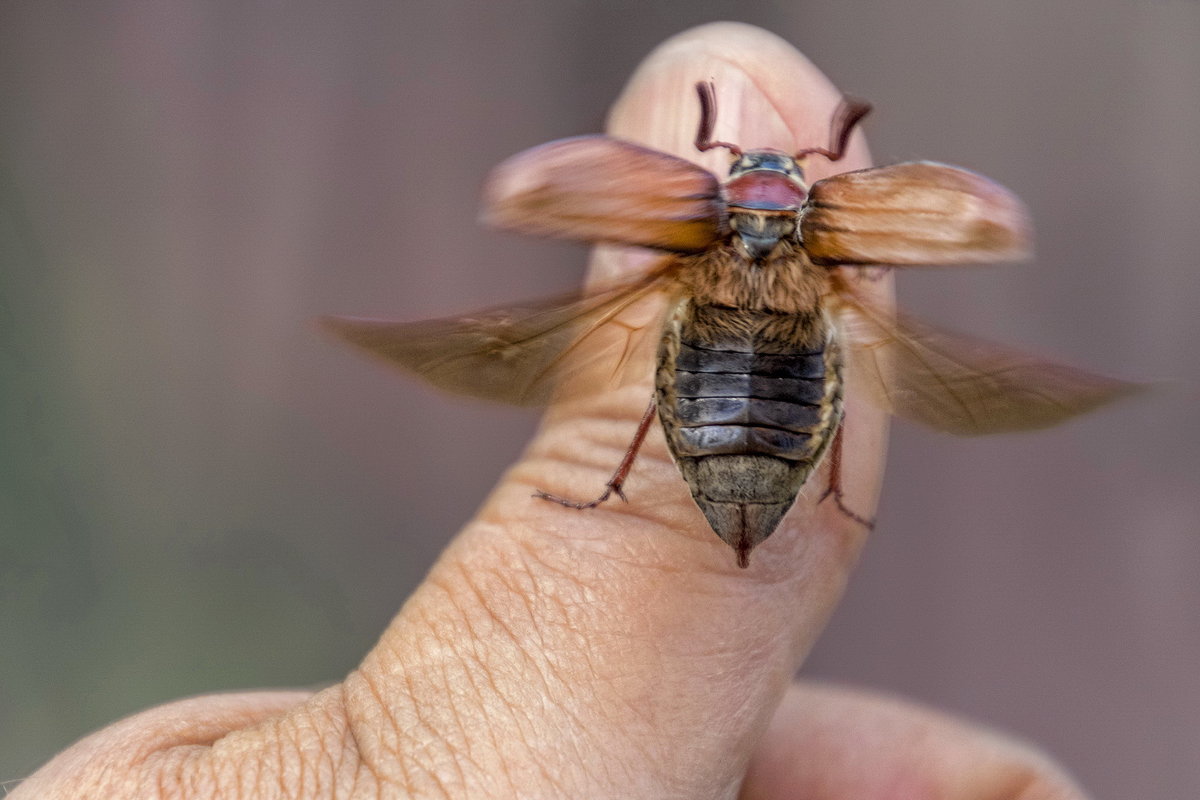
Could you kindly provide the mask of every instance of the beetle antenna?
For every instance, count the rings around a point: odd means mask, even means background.
[[[794,159],[799,160],[810,154],[818,154],[831,161],[838,161],[844,156],[850,135],[855,127],[872,109],[871,103],[844,96],[833,116],[830,131],[830,145],[828,149],[820,147],[804,149],[795,154]]]
[[[696,148],[701,152],[720,147],[728,149],[736,157],[742,155],[742,149],[737,145],[725,142],[713,141],[712,136],[715,125],[716,115],[716,105],[715,90],[713,82],[697,82],[696,87],[699,97],[701,114],[695,142]]]

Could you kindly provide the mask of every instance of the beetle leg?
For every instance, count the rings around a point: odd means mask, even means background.
[[[839,511],[852,520],[869,530],[874,530],[875,520],[861,516],[845,505],[841,477],[841,465],[843,433],[845,426],[844,417],[836,433],[830,449],[830,475],[828,487],[818,502],[818,505],[832,496]]]
[[[593,508],[607,501],[614,492],[623,501],[628,502],[622,488],[654,418],[657,406],[656,401],[652,399],[640,422],[633,439],[628,447],[622,460],[606,484],[605,492],[590,502],[576,502],[540,490],[532,496],[557,503],[564,506],[581,510]]]

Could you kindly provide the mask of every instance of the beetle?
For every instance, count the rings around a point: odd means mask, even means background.
[[[324,324],[341,337],[450,391],[521,404],[541,404],[562,388],[562,375],[580,367],[574,355],[587,337],[618,322],[623,311],[655,294],[663,298],[654,395],[626,453],[600,497],[583,503],[541,492],[534,496],[579,509],[594,508],[622,490],[639,448],[655,418],[661,423],[671,455],[708,523],[746,568],[751,551],[771,534],[823,459],[832,462],[826,497],[850,518],[869,528],[874,522],[847,507],[841,489],[844,376],[848,364],[858,369],[871,400],[893,414],[951,433],[970,435],[1046,427],[1110,401],[1134,385],[928,326],[878,305],[861,286],[868,268],[994,262],[1024,257],[1030,230],[1024,207],[1010,191],[973,172],[933,162],[908,162],[838,174],[809,184],[804,173],[809,158],[842,159],[852,132],[871,106],[846,98],[832,118],[829,145],[788,153],[713,140],[717,99],[712,83],[700,82],[696,150],[727,149],[733,161],[725,181],[685,159],[600,134],[550,142],[514,156],[495,169],[485,188],[485,220],[496,227],[550,237],[638,246],[662,253],[657,265],[635,280],[602,290],[441,320],[408,323],[329,316]]]

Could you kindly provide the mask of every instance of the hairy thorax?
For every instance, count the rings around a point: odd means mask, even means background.
[[[689,258],[681,277],[689,295],[701,298],[712,305],[785,314],[805,314],[819,309],[827,286],[828,274],[826,269],[812,264],[800,247],[790,241],[781,241],[770,256],[760,262],[750,261],[731,240]]]
[[[692,298],[693,335],[703,342],[716,343],[733,340],[753,341],[756,351],[782,353],[802,351],[816,352],[823,349],[829,330],[823,299],[827,288],[827,273],[824,268],[813,265],[801,249],[788,241],[782,241],[771,255],[760,262],[750,261],[731,241],[692,257],[680,272],[686,295]]]

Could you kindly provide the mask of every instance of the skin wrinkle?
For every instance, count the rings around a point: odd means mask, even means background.
[[[165,782],[166,776],[164,772],[158,772],[155,777],[155,785],[159,797],[166,798],[170,798],[171,796],[167,789]]]
[[[451,788],[437,771],[431,769],[424,773],[427,779],[432,782],[432,788],[442,800],[454,800],[455,796]],[[406,787],[399,787],[403,789]]]
[[[184,788],[188,783],[187,774],[182,769],[173,776],[169,776],[165,773],[160,773],[155,776],[155,785],[164,798],[184,797]],[[213,787],[218,786],[215,766],[210,765],[213,776]],[[105,785],[105,789],[110,788]]]
[[[579,620],[581,612],[593,617],[599,600],[584,587],[576,583],[582,591],[577,600],[569,600],[555,596],[554,603],[562,611],[561,628],[577,646],[573,654],[582,658],[585,675],[568,675],[562,672],[562,666],[549,660],[549,665],[562,685],[581,686],[597,685],[603,676],[592,656],[594,648],[585,637],[587,631],[592,631],[592,643],[603,644],[607,641],[596,642],[604,635],[601,631],[596,631],[595,626]],[[563,574],[573,581],[574,576],[554,566],[538,554],[536,550],[521,543],[521,547],[531,560],[555,574]],[[550,652],[548,646],[545,651]]]
[[[614,694],[601,692],[598,684],[581,695],[578,691],[570,697],[575,702],[564,702],[557,706],[566,717],[565,723],[559,725],[564,735],[558,739],[557,746],[569,748],[570,761],[581,766],[591,775],[609,780],[612,766],[622,761],[624,754],[589,735],[591,729],[598,721],[587,719],[577,708],[593,712],[598,711],[613,724],[629,729],[631,725],[628,716],[616,713],[613,704]],[[617,692],[615,699],[630,711],[635,711],[634,706]],[[611,676],[603,683],[610,684],[614,682]]]
[[[299,775],[293,763],[296,752],[296,743],[293,732],[281,725],[276,728],[275,741],[278,745],[274,748],[279,762],[277,774],[273,776],[274,789],[280,797],[298,796],[302,785],[299,779]],[[242,754],[243,760],[247,754]]]
[[[361,792],[365,794],[370,793],[377,795],[380,791],[381,783],[377,775],[364,764],[360,754],[359,743],[352,732],[348,717],[342,714],[343,731],[342,740],[345,745],[342,752],[337,760],[337,775],[349,775],[351,784],[350,797],[356,797]],[[341,785],[339,781],[335,781],[334,790]],[[369,780],[370,784],[364,789],[364,784]]]
[[[567,737],[563,740],[576,750],[577,758],[576,763],[582,764],[593,763],[603,763],[608,767],[618,762],[620,754],[614,752],[611,758],[595,759],[594,745],[588,745],[592,749],[588,751],[581,750],[583,742],[577,742],[571,737]],[[574,573],[568,572],[551,567],[553,574],[566,576],[566,581],[562,583],[552,581],[547,585],[559,590],[564,586],[573,586],[582,588],[586,583],[579,580]],[[580,730],[587,730],[584,721],[571,707],[555,703],[554,708],[564,715]],[[601,683],[611,682],[611,676],[605,677],[600,676],[594,663],[591,658],[591,648],[584,646],[579,651],[586,654],[587,668]],[[556,591],[538,591],[537,595],[553,601],[556,608],[565,611],[565,607],[561,604]],[[492,604],[493,593],[476,589],[475,595],[480,604],[487,606]],[[587,630],[594,629],[594,624],[571,624],[568,619],[563,630]],[[593,611],[598,606],[607,606],[607,603],[593,601],[589,603],[580,603],[576,605],[580,610]],[[534,554],[537,550],[528,548],[526,542],[518,540],[523,552]],[[614,696],[622,703],[630,703],[617,691]],[[548,693],[547,697],[556,697],[562,694],[561,690]],[[489,607],[488,613],[495,618],[498,613]],[[538,562],[544,562],[543,556],[536,555]],[[467,575],[467,579],[474,583],[478,581]],[[590,705],[586,700],[582,702],[585,707]],[[539,630],[539,641],[544,641]],[[533,659],[540,667],[541,661]],[[652,736],[652,731],[647,731],[648,735]],[[529,571],[530,567],[526,565],[525,570]],[[609,693],[604,697],[612,697]],[[610,704],[601,704],[605,707]]]
[[[325,737],[320,735],[320,727],[313,723],[310,727],[309,732],[314,735],[318,769],[313,770],[317,796],[332,794],[337,779],[339,760],[334,753],[326,746]],[[338,745],[343,745],[345,736],[336,737]],[[336,724],[329,720],[329,727],[336,729]],[[319,768],[322,764],[326,769]]]
[[[178,760],[173,796],[185,797],[207,783],[213,793],[225,792],[232,783],[234,791],[243,791],[243,785],[248,785],[251,791],[256,791],[263,781],[263,775],[269,757],[278,755],[281,744],[269,748],[271,753],[262,752],[259,757],[248,757],[243,746],[226,744],[223,738],[210,749],[196,748]]]
[[[518,543],[520,557],[515,559],[514,568],[507,573],[497,574],[498,579],[512,590],[512,595],[524,608],[526,615],[525,621],[536,640],[532,649],[544,655],[542,663],[553,682],[560,686],[568,685],[567,676],[560,672],[559,666],[551,656],[552,652],[543,629],[554,622],[535,612],[533,602],[535,596],[542,598],[541,609],[556,607],[561,611],[559,622],[561,628],[569,629],[568,604],[555,597],[537,592],[538,583],[530,562],[569,582],[572,576],[551,566],[548,562],[539,559],[531,548]],[[522,591],[516,584],[518,574],[528,577],[529,591]],[[549,691],[551,681],[545,675],[541,675],[544,687]],[[539,619],[545,620],[542,625],[537,624]],[[587,649],[582,647],[582,652],[586,653]]]
[[[482,716],[495,718],[488,713],[484,693],[476,676],[476,671],[465,662],[469,658],[481,668],[477,671],[487,676],[493,696],[500,696],[495,680],[479,652],[480,639],[470,621],[469,616],[457,602],[451,604],[463,616],[464,622],[471,634],[474,652],[470,654],[460,653],[462,661],[459,666],[473,692]],[[467,725],[460,712],[456,702],[449,705],[463,742],[467,743],[461,750],[461,755],[476,768],[479,774],[487,774],[483,764],[476,760],[469,745],[472,727]],[[485,725],[494,752],[501,752],[500,742],[497,738],[497,725]],[[440,673],[447,696],[452,697],[456,694],[451,683],[449,670],[441,668]],[[500,766],[503,777],[510,789],[515,789],[515,783],[505,760],[501,758]],[[469,782],[462,764],[456,761],[455,766],[458,770],[461,783],[465,787]],[[457,569],[467,581],[467,589],[471,588],[469,577],[459,564]],[[443,591],[450,591],[445,585]]]
[[[105,764],[99,772],[92,778],[93,782],[100,786],[107,786],[113,778],[110,777],[117,765],[113,764]]]
[[[531,648],[524,645],[524,640],[509,624],[505,614],[501,613],[496,602],[492,600],[490,591],[485,591],[473,573],[460,562],[453,567],[460,574],[461,584],[475,599],[476,607],[484,611],[497,629],[505,635],[515,650],[532,667],[536,668],[539,661],[532,656]],[[505,599],[514,599],[529,611],[530,604],[528,599],[521,600],[519,592],[511,591],[511,587],[507,585],[502,570],[495,570],[487,574],[506,589]],[[481,658],[480,646],[489,641],[487,637],[480,637],[473,640],[476,658]],[[543,688],[550,689],[545,675],[539,673]],[[540,637],[540,628],[531,626],[531,630],[537,631]],[[469,614],[462,609],[464,618],[469,618]],[[505,558],[505,568],[511,566]],[[471,634],[477,634],[472,629]]]
[[[261,773],[261,770],[256,762],[251,764],[248,769],[240,769],[235,766],[232,769],[234,780],[235,790],[240,794],[246,794],[247,790],[243,778],[248,776],[249,782],[252,787],[257,785],[257,780]],[[214,764],[213,771],[213,775],[214,785],[219,785],[216,773],[215,763],[210,758],[209,762]],[[252,760],[242,759],[244,765]]]
[[[355,797],[360,790],[360,784],[364,774],[370,774],[377,788],[379,784],[378,776],[374,775],[361,757],[361,750],[348,714],[346,713],[345,684],[340,684],[324,691],[333,695],[333,704],[335,711],[323,710],[322,715],[340,732],[337,737],[338,747],[332,748],[325,747],[326,737],[320,735],[320,726],[315,726],[320,750],[327,758],[331,770],[332,782],[330,790],[334,792],[339,784],[339,778],[347,768],[352,779],[350,797]]]
[[[504,719],[511,720],[512,726],[520,736],[528,752],[536,752],[537,748],[526,732],[532,722],[536,726],[536,721],[523,711],[524,706],[514,697],[507,696],[501,684],[497,682],[493,664],[491,670],[483,654],[478,649],[481,644],[494,644],[493,640],[480,634],[470,622],[471,614],[457,599],[454,604],[470,630],[476,651],[471,654],[460,654],[464,658],[470,658],[479,666],[479,670],[464,668],[463,673],[474,689],[482,712],[497,722],[502,722],[501,718],[489,713],[488,697],[493,697],[501,701],[508,713]],[[464,585],[476,600],[476,607],[482,609],[493,620],[494,628],[503,632],[523,661],[536,669],[536,662],[521,644],[521,639],[503,621],[500,614],[488,600],[490,593],[483,591],[462,564],[456,564],[454,568],[462,573]],[[486,677],[490,694],[485,692],[478,682],[476,675],[477,670]],[[505,769],[511,787],[515,789],[516,782],[511,772]],[[513,668],[512,676],[523,676],[525,671]],[[508,760],[501,757],[500,762],[502,768],[507,768]],[[504,754],[504,750],[497,742],[495,752]],[[550,688],[544,676],[540,674],[545,688]],[[475,729],[463,727],[464,735]],[[518,686],[524,686],[523,681],[517,680],[513,683]]]
[[[182,789],[185,783],[202,784],[205,772],[215,793],[232,782],[235,792],[245,792],[247,784],[252,789],[257,787],[262,774],[261,763],[256,759],[246,758],[244,753],[232,751],[226,756],[217,749],[217,743],[213,743],[213,749],[208,751],[198,748],[179,760],[178,776],[175,785],[181,797],[185,795]],[[185,766],[193,768],[185,770]]]
[[[576,692],[583,688],[589,688],[589,696],[580,700],[583,705],[587,706],[589,700],[600,700],[598,689],[605,679],[592,656],[594,648],[583,643],[574,653],[582,658],[584,675],[575,675],[573,681],[561,672],[559,666],[548,659],[548,667],[552,669],[561,685],[574,687]],[[582,598],[575,604],[563,603],[561,598],[556,601],[563,609],[563,629],[572,632],[587,630],[586,626],[571,623],[571,608],[590,611],[595,608],[595,599]],[[538,564],[556,574],[562,574],[573,580],[574,576],[553,566],[525,542],[517,542],[524,553]],[[635,704],[617,693],[616,697],[623,707],[648,725],[651,721],[647,713],[647,707]],[[568,739],[577,757],[577,763],[587,763],[582,743]],[[567,707],[563,710],[569,714],[578,729],[585,729],[584,722],[573,709]],[[615,682],[621,676],[609,674],[608,682]],[[606,765],[613,763],[613,759],[600,759],[599,763]],[[545,644],[539,631],[539,639]],[[600,704],[603,709],[609,706]],[[545,652],[551,652],[546,647]]]
[[[282,775],[286,778],[294,778],[290,781],[281,781],[281,783],[294,783],[293,787],[282,786],[285,795],[302,796],[307,786],[307,781],[313,780],[316,788],[315,776],[309,768],[303,755],[302,733],[297,722],[308,714],[301,714],[293,717],[280,727],[284,729],[285,734],[282,738],[284,742],[288,744],[295,757],[295,764],[294,769],[283,770]]]
[[[352,672],[344,683],[348,686],[353,683],[365,688],[366,692],[373,698],[377,714],[355,715],[350,707],[357,704],[352,701],[348,703],[347,719],[348,727],[358,747],[360,765],[372,775],[377,785],[382,787],[391,781],[376,764],[377,756],[364,747],[362,738],[358,735],[356,730],[360,724],[372,725],[381,714],[391,727],[398,743],[405,739],[399,729],[398,722],[392,714],[388,713],[384,699],[371,678],[362,668]],[[415,776],[409,771],[407,759],[395,758],[394,763],[401,772],[403,784],[415,789],[416,784]],[[415,702],[409,704],[413,709],[414,714],[420,722],[420,713]],[[410,692],[408,696],[413,699],[416,695]]]
[[[463,718],[457,703],[448,703],[449,708],[461,739],[464,743],[450,759],[458,773],[459,784],[466,787],[469,783],[464,763],[469,764],[480,774],[486,774],[485,765],[477,760],[471,751],[470,742],[470,730]],[[448,670],[438,670],[447,697],[454,697],[455,693],[452,687]],[[488,737],[494,751],[498,751],[499,745],[494,727],[487,724]],[[476,695],[480,695],[479,687],[470,669],[464,671]],[[501,771],[503,779],[513,788],[513,782],[510,775],[501,762]]]
[[[153,776],[158,791],[162,792],[164,798],[187,797],[187,790],[204,784],[204,774],[208,775],[208,783],[215,792],[222,784],[223,769],[231,770],[235,787],[239,787],[244,773],[238,769],[239,760],[234,758],[219,760],[213,757],[213,746],[195,745],[190,744],[172,748],[153,755],[162,757],[146,761],[144,765],[151,768],[142,771],[143,775]]]
[[[336,731],[339,726],[332,720],[325,720],[323,724],[318,724],[314,712],[306,715],[307,721],[304,731],[309,740],[306,749],[309,753],[315,751],[311,771],[317,796],[331,795],[336,784],[338,760],[327,745],[325,736],[321,734],[321,730]],[[329,738],[340,746],[345,736],[333,736]]]
[[[531,739],[528,732],[531,727],[536,727],[537,722],[534,718],[521,714],[518,704],[502,699],[512,721],[512,727],[515,739],[521,742],[527,754],[537,754],[541,756],[523,762],[528,770],[530,763],[536,773],[553,785],[557,785],[556,781],[550,773],[546,772],[541,762],[546,753],[542,751],[537,742]],[[504,756],[511,754],[511,749],[500,745],[493,730],[490,734],[493,740],[494,752],[500,756],[497,760],[499,770],[502,772],[509,789],[515,796],[519,796],[524,782],[520,780],[521,773],[513,770],[510,765],[517,762]],[[536,712],[541,709],[535,706],[529,708],[529,712]],[[486,770],[478,774],[489,774]],[[543,708],[550,704],[542,703]],[[478,686],[472,677],[472,683]],[[561,707],[553,706],[561,711]],[[513,741],[514,737],[507,740]]]
[[[464,673],[481,707],[484,703],[482,691],[472,669],[465,668]],[[485,725],[486,735],[494,753],[501,753],[501,745],[498,736],[497,726],[491,725]],[[458,710],[457,703],[451,703],[452,708],[460,731],[466,741],[470,731]],[[455,695],[448,670],[439,670],[447,697],[451,697]],[[512,775],[507,768],[507,762],[502,759],[500,765],[504,780],[508,783],[510,789],[515,788],[515,782]],[[476,767],[483,767],[474,758],[471,753],[467,751],[466,756]],[[465,784],[467,779],[460,764],[459,768],[460,778]],[[483,666],[477,652],[474,656],[476,662]]]
[[[199,796],[204,784],[202,779],[206,772],[209,779],[208,784],[214,791],[219,787],[217,765],[210,759],[205,759],[208,769],[190,773],[191,782],[189,795],[194,796]],[[237,764],[232,765],[236,771]]]
[[[485,643],[490,647],[493,643],[489,637],[482,636],[478,626],[464,607],[460,599],[461,592],[453,590],[445,579],[439,577],[432,582],[450,596],[451,604],[468,634],[467,640],[471,645],[473,652],[469,654],[461,652],[454,645],[454,639],[445,640],[448,650],[460,656],[458,666],[471,683],[481,707],[486,707],[485,696],[474,680],[475,673],[464,661],[469,657],[477,664],[487,680],[491,695],[504,701],[511,711],[516,710],[504,695],[496,681],[495,669],[487,669],[489,663],[481,654],[480,649]],[[489,617],[496,628],[508,634],[510,642],[515,643],[510,631],[505,630],[494,611],[482,599],[469,574],[458,565],[457,569],[465,580],[462,588],[473,594],[478,602],[476,606]],[[466,734],[466,728],[461,731]]]
[[[325,753],[325,749],[319,740],[315,742],[309,741],[312,730],[312,714],[299,714],[294,717],[293,727],[295,732],[296,755],[301,756],[311,751],[312,746],[316,745],[316,758],[300,758],[298,781],[303,789],[306,785],[306,781],[312,781],[312,793],[320,796],[325,783],[322,779],[322,764],[328,769],[329,760]]]
[[[286,777],[288,773],[284,759],[284,742],[277,737],[277,746],[271,748],[276,759],[277,774],[275,779],[281,791],[286,791],[285,785]],[[245,758],[244,752],[241,759]],[[211,758],[208,763],[212,763]]]
[[[569,691],[563,692],[569,683],[559,676],[551,682],[546,671],[554,672],[553,664],[547,659],[534,657],[529,648],[522,646],[523,641],[503,618],[500,612],[494,608],[493,592],[482,589],[475,578],[461,565],[457,565],[465,583],[473,592],[477,602],[493,620],[498,628],[504,632],[522,655],[524,661],[537,675],[544,689],[542,696],[544,700],[570,695]],[[577,730],[585,728],[583,720],[568,706],[555,702],[552,706],[557,712],[565,714]],[[514,719],[521,718],[521,706],[504,697],[499,687],[493,683],[492,688],[494,694],[504,700]],[[510,596],[516,597],[529,614],[530,621],[536,620],[540,616],[533,613],[530,598],[533,593],[524,596],[518,591],[513,591]],[[549,653],[553,652],[542,634],[542,626],[532,626],[541,648],[539,652]],[[558,786],[557,778],[545,771],[539,760],[538,769],[553,785]],[[494,576],[501,585],[507,583],[504,573],[497,572]],[[533,753],[538,749],[533,742],[526,739],[526,746]],[[541,592],[540,596],[550,599],[553,595]],[[535,719],[526,719],[526,723],[537,724]],[[576,747],[570,738],[562,740]],[[512,559],[504,559],[506,564]],[[577,763],[587,763],[582,759]],[[578,756],[585,755],[577,751]],[[520,674],[525,677],[525,670]],[[544,701],[543,708],[548,707]],[[518,724],[519,729],[525,727]]]
[[[463,666],[458,659],[447,665],[433,653],[429,653],[426,640],[418,639],[416,664],[406,661],[400,653],[393,659],[404,681],[414,714],[423,730],[431,736],[428,742],[421,741],[413,742],[413,738],[401,735],[393,756],[398,763],[404,764],[408,775],[419,774],[434,782],[446,796],[451,796],[450,789],[433,765],[421,769],[420,764],[437,764],[450,760],[458,768],[457,753],[466,746],[461,736],[457,740],[450,737],[444,727],[439,725],[439,715],[427,713],[423,700],[425,684],[440,677],[443,686],[451,686],[449,670],[453,665]],[[432,633],[432,641],[439,644],[438,654],[447,650],[456,637],[446,634],[444,626],[434,619],[428,608],[417,606],[416,613],[424,629]],[[420,749],[429,752],[439,743],[445,751],[423,761],[419,754]],[[451,706],[457,702],[463,692],[450,690],[446,695]],[[415,745],[410,752],[403,749],[402,744],[406,738]],[[437,676],[431,679],[426,674],[432,670]],[[446,589],[431,583],[432,588],[441,588],[444,596]],[[406,768],[410,761],[413,767],[411,771]],[[452,600],[449,607],[454,608]]]
[[[301,785],[303,785],[306,772],[310,774],[316,796],[321,796],[331,793],[336,781],[340,760],[326,742],[328,737],[344,747],[345,735],[331,736],[323,735],[321,731],[337,731],[343,727],[316,708],[310,708],[308,712],[296,716],[297,742],[300,755],[313,754],[311,758],[302,758],[300,765]],[[318,716],[325,718],[325,725],[319,724]],[[306,769],[304,765],[311,760],[310,768]]]

